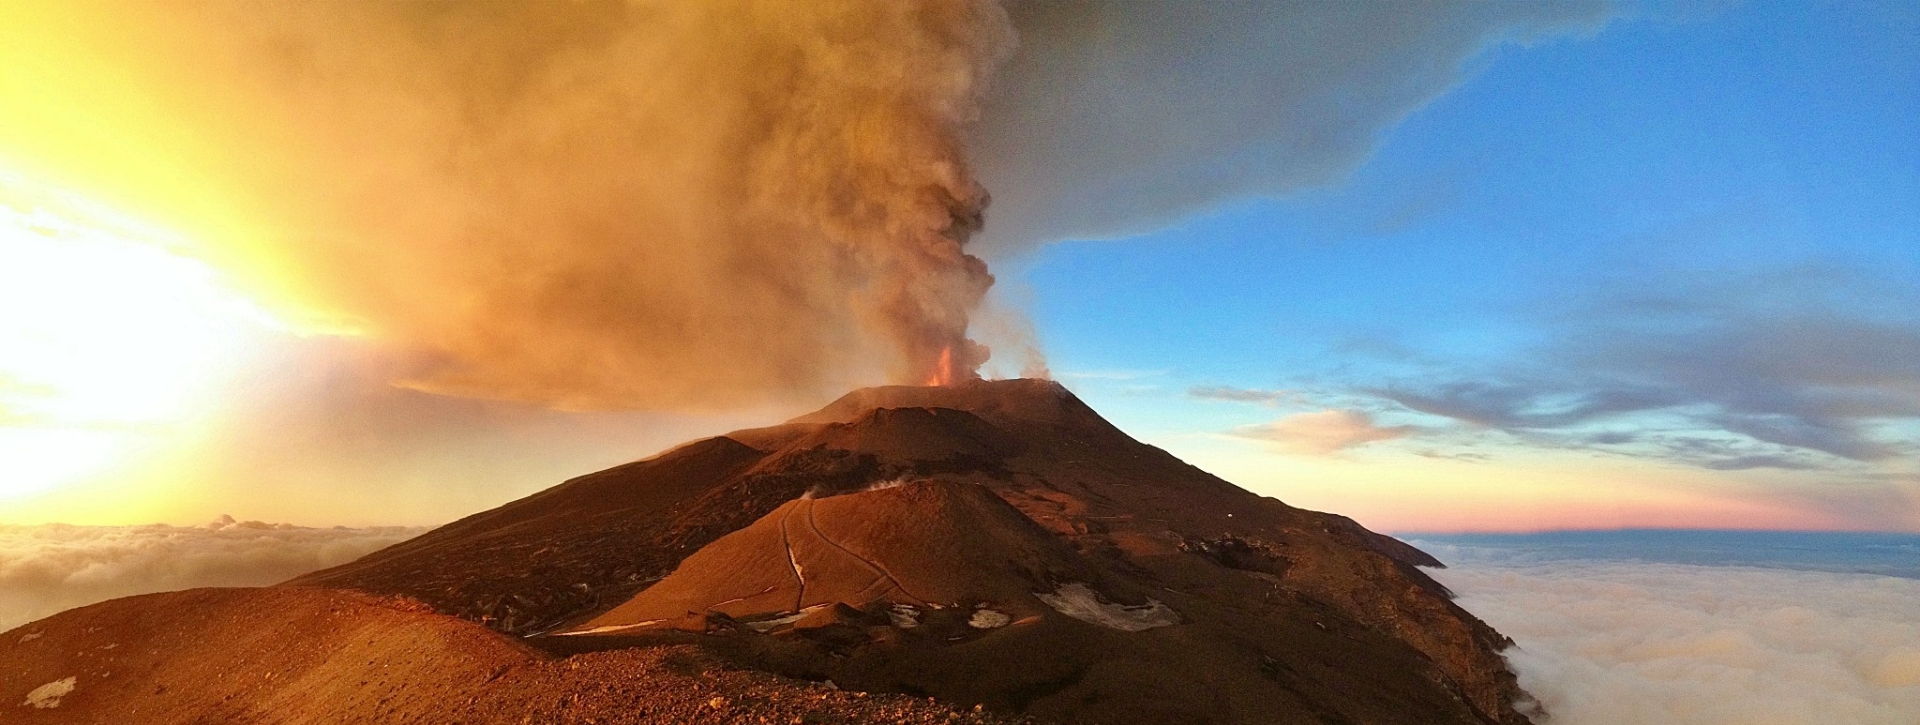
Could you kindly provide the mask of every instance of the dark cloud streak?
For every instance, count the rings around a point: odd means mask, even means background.
[[[1281,403],[1301,400],[1299,395],[1296,391],[1240,388],[1225,386],[1194,386],[1187,391],[1188,396],[1196,399],[1251,403],[1273,406]]]
[[[1540,446],[1583,447],[1667,459],[1718,470],[1764,467],[1799,470],[1895,460],[1915,452],[1915,441],[1897,432],[1920,425],[1920,316],[1920,296],[1874,283],[1868,275],[1816,269],[1783,286],[1752,279],[1727,280],[1603,298],[1554,321],[1549,330],[1558,341],[1528,352],[1526,362],[1448,373],[1439,380],[1362,388],[1364,392],[1411,410],[1513,435]],[[1618,422],[1634,426],[1634,434],[1594,428]]]

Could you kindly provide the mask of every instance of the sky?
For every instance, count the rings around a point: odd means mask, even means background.
[[[1382,132],[1368,161],[1347,175],[1282,197],[1231,201],[1149,235],[1048,245],[1025,264],[1019,284],[1058,376],[1124,428],[1226,478],[1299,505],[1348,513],[1373,526],[1402,531],[1665,527],[1920,530],[1920,523],[1920,165],[1920,39],[1910,7],[1752,2],[1684,18],[1617,18],[1595,33],[1493,48],[1474,60],[1473,76]]]
[[[802,99],[770,94],[751,72],[642,83],[590,80],[586,96],[667,109],[718,84],[859,128],[887,127],[886,145],[774,124],[774,142],[738,149],[699,118],[646,125],[681,145],[565,134],[607,122],[594,107],[515,106],[499,99],[523,87],[397,41],[391,54],[336,40],[341,17],[264,18],[257,27],[294,34],[331,75],[256,76],[246,53],[186,31],[44,47],[1,79],[0,163],[0,445],[15,467],[0,479],[0,524],[200,524],[221,515],[322,526],[432,526],[691,438],[781,420],[925,362],[922,333],[944,335],[980,290],[962,251],[981,255],[996,279],[970,332],[995,350],[988,374],[1047,371],[1133,435],[1254,491],[1400,533],[1647,527],[1920,531],[1920,127],[1920,16],[1908,4],[1759,2],[1678,6],[1438,3],[1411,14],[1332,4],[1220,6],[1183,18],[1155,3],[1013,4],[1008,37],[986,16],[961,16],[968,45],[919,56],[879,42],[862,61],[904,64],[905,88],[823,83]],[[514,51],[551,62],[561,83],[609,63],[647,63],[658,49],[723,53],[705,44],[598,41],[582,56],[579,29],[559,24]],[[120,42],[153,49],[155,74],[193,61],[237,91],[152,93]],[[858,184],[887,202],[865,217],[804,191],[814,182]],[[394,62],[425,68],[406,82],[478,90],[463,106],[413,102],[416,86],[389,81]],[[604,233],[645,225],[682,230],[714,252],[656,255],[661,231]],[[837,79],[840,57],[785,34],[776,16],[761,43],[800,48]],[[634,175],[569,173],[568,154],[633,162]],[[869,222],[928,241],[928,255],[900,253]],[[993,196],[977,238],[965,227],[975,182]],[[723,198],[739,187],[749,199],[713,215],[675,200]],[[457,155],[422,155],[413,148],[446,132],[461,140]],[[847,280],[901,280],[911,295],[881,283],[839,307]],[[924,128],[886,102],[940,108],[940,124]],[[838,153],[860,174],[838,177],[808,164]],[[905,181],[872,170],[884,161],[933,170]],[[350,120],[336,129],[299,112],[318,107]],[[233,109],[234,124],[170,106]],[[770,110],[726,107],[745,129]],[[772,177],[705,185],[742,168]],[[846,247],[812,248],[809,234],[829,234]],[[953,176],[959,154],[977,178]]]

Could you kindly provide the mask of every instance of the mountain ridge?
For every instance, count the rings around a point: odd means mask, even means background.
[[[1282,619],[1313,612],[1320,629],[1337,629],[1329,620],[1383,637],[1380,657],[1412,670],[1428,669],[1439,698],[1463,701],[1470,722],[1527,723],[1515,707],[1529,703],[1498,653],[1509,641],[1450,601],[1450,592],[1416,568],[1440,564],[1422,551],[1336,515],[1307,511],[1246,491],[1126,435],[1057,383],[1040,379],[860,389],[786,423],[692,441],[645,460],[582,476],[341,567],[304,576],[290,584],[341,587],[419,598],[442,611],[525,637],[578,629],[671,577],[690,557],[804,497],[831,499],[890,482],[934,481],[977,486],[992,493],[1106,575],[1133,583],[1119,588],[1185,590],[1204,608],[1259,609]],[[875,683],[877,687],[940,688],[930,673],[924,681]],[[791,673],[818,677],[811,665],[794,665]],[[1285,646],[1261,656],[1285,662]],[[992,700],[993,693],[965,690],[968,696]],[[1405,646],[1411,656],[1387,652]]]
[[[1113,725],[1315,723],[1322,725],[1527,725],[1533,707],[1499,652],[1511,642],[1463,609],[1420,567],[1440,563],[1416,548],[1339,516],[1299,509],[1240,488],[1125,434],[1056,382],[1017,380],[861,389],[789,422],[695,440],[648,458],[575,478],[347,563],[264,589],[196,590],[104,602],[29,624],[0,642],[0,656],[21,666],[0,676],[0,697],[65,697],[60,708],[19,710],[33,723],[124,719],[190,723],[220,713],[244,713],[248,722],[313,722],[320,711],[287,702],[338,702],[324,719],[340,722],[554,719],[569,708],[600,722],[744,722],[776,712],[828,723],[884,716],[914,722],[1030,720]],[[751,702],[700,707],[697,692],[721,672],[746,673]],[[827,692],[908,695],[879,710]],[[693,657],[704,674],[653,672]],[[466,698],[464,707],[438,708],[447,697]]]

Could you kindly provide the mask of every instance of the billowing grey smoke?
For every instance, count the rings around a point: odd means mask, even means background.
[[[1567,30],[1594,29],[1616,9],[1608,2],[1328,2],[1315,0],[1260,2],[1159,2],[1152,0],[1070,0],[1062,2],[1012,2],[1009,7],[1022,45],[996,80],[981,122],[969,132],[979,176],[996,197],[986,239],[997,250],[1063,239],[1109,238],[1164,226],[1185,215],[1238,197],[1279,194],[1336,180],[1370,156],[1382,132],[1464,79],[1481,50],[1499,41],[1531,42]]]
[[[1593,25],[1605,6],[1574,3],[1423,3],[902,0],[599,0],[568,3],[206,2],[133,4],[76,0],[14,9],[1,27],[0,157],[44,170],[180,226],[256,293],[359,332],[409,361],[398,380],[421,390],[576,408],[717,408],[828,395],[855,384],[969,375],[988,354],[967,335],[992,278],[967,244],[983,224],[1003,250],[1068,237],[1105,236],[1148,228],[1225,199],[1328,182],[1366,157],[1382,130],[1457,82],[1487,44]]]

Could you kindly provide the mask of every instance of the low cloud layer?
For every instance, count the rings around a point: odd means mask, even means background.
[[[1556,725],[1828,725],[1908,725],[1920,708],[1920,580],[1862,574],[1741,567],[1598,561],[1533,562],[1471,548],[1423,545],[1453,567],[1432,573],[1459,595],[1460,604],[1518,642],[1507,655],[1523,687],[1540,699]]]
[[[123,596],[200,587],[270,585],[306,572],[341,564],[424,532],[425,528],[399,527],[347,528],[309,528],[257,522],[236,522],[228,517],[199,528],[161,525],[102,527],[64,525],[0,526],[0,631],[68,609]]]

